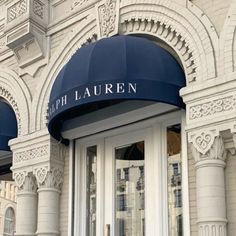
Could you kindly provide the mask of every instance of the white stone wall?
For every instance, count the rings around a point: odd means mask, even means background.
[[[180,92],[187,106],[186,113],[187,124],[185,128],[189,136],[189,142],[194,144],[199,153],[206,154],[202,147],[197,145],[195,141],[197,136],[204,131],[209,131],[211,139],[207,144],[208,152],[216,136],[228,130],[225,140],[225,148],[233,153],[235,148],[231,133],[236,133],[236,84],[235,80],[236,56],[235,38],[236,20],[236,2],[232,0],[219,0],[215,1],[195,0],[190,1],[186,0],[123,0],[115,3],[114,25],[111,25],[111,31],[106,33],[102,27],[104,20],[98,11],[99,7],[105,6],[106,1],[92,0],[57,0],[49,1],[43,0],[37,1],[43,3],[35,8],[35,1],[17,0],[0,1],[0,97],[8,101],[15,111],[18,123],[19,138],[11,142],[13,153],[13,169],[15,178],[20,177],[23,182],[28,174],[32,172],[36,176],[38,187],[44,183],[36,173],[42,172],[51,173],[53,166],[58,164],[58,158],[61,166],[64,160],[63,186],[61,190],[60,209],[60,230],[62,236],[67,235],[68,227],[68,215],[69,171],[68,158],[55,153],[50,140],[46,131],[47,117],[47,106],[51,88],[58,73],[75,51],[85,44],[103,37],[108,37],[118,33],[123,35],[136,34],[141,34],[145,37],[151,37],[157,44],[160,40],[178,56],[186,73],[187,87]],[[228,154],[225,171],[228,236],[236,235],[235,194],[235,156]],[[188,156],[189,170],[189,187],[191,236],[198,236],[196,190],[196,173],[195,166],[196,158],[192,154],[192,144],[189,144]],[[24,34],[20,31],[21,27],[30,28],[30,32]],[[21,189],[24,184],[18,180]],[[16,11],[11,7],[16,5]]]

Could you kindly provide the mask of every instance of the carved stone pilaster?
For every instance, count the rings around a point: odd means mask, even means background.
[[[16,185],[18,186],[17,199],[17,204],[16,227],[16,236],[23,236],[27,235],[31,236],[35,236],[36,229],[37,225],[37,189],[36,180],[32,172],[28,172],[27,170],[22,170],[24,171],[15,172],[13,173],[13,177],[15,180]]]
[[[59,229],[60,201],[60,194],[62,186],[63,180],[63,168],[60,166],[55,166],[51,167],[47,166],[44,166],[33,169],[37,180],[38,187],[38,226],[37,230],[36,235],[45,236],[53,236],[60,235]],[[44,221],[46,217],[47,221]]]
[[[197,213],[198,235],[205,236],[212,236],[219,235],[226,236],[227,234],[226,223],[227,225],[226,212],[225,183],[225,175],[224,170],[225,166],[226,152],[223,138],[215,128],[211,130],[203,130],[199,132],[189,134],[189,142],[191,143],[192,153],[194,157],[195,161],[196,173],[196,189]]]
[[[60,191],[62,187],[63,179],[63,168],[61,167],[52,167],[50,170],[48,166],[43,166],[45,167],[39,167],[34,169],[34,173],[36,177],[38,186],[40,188],[51,188],[56,189]]]
[[[98,28],[99,28],[98,32],[98,36],[99,38],[108,37],[118,34],[118,30],[119,12],[119,0],[103,0],[96,6],[97,12],[97,16]]]

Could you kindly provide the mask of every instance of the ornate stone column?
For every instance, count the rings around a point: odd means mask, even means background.
[[[16,235],[19,236],[34,236],[36,231],[37,225],[37,189],[36,182],[35,178],[32,173],[27,173],[27,171],[21,171],[23,172],[18,172],[14,173],[14,178],[16,183],[18,187],[17,200],[16,224]]]
[[[60,234],[59,229],[59,225],[60,205],[59,207],[61,189],[63,181],[63,171],[62,167],[54,167],[50,168],[46,167],[40,167],[35,169],[35,174],[37,179],[38,187],[38,222],[37,235],[44,236],[54,236]]]
[[[226,154],[222,137],[217,132],[204,131],[190,135],[190,141],[192,144],[192,152],[195,160],[196,176],[196,188],[197,208],[197,212],[198,236],[213,236],[217,235],[222,236],[226,236],[227,232],[226,223],[227,225],[226,212],[225,183],[225,175],[224,171]]]
[[[60,194],[63,178],[64,157],[66,154],[66,148],[61,144],[54,140],[48,133],[47,129],[35,133],[12,140],[11,141],[11,148],[13,152],[13,165],[12,169],[14,178],[20,189],[18,197],[18,203],[17,207],[18,215],[16,220],[17,222],[17,236],[28,236],[35,235],[52,236],[59,235],[59,223],[60,211],[59,202]]]

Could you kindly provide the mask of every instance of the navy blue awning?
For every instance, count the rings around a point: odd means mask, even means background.
[[[184,108],[184,104],[179,94],[179,89],[185,86],[185,76],[181,67],[172,55],[162,48],[149,40],[144,38],[129,36],[115,36],[117,37],[106,38],[90,44],[79,49],[62,69],[56,79],[52,88],[49,104],[49,121],[48,128],[51,135],[58,140],[61,140],[60,128],[64,121],[69,119],[114,103],[126,100],[147,100],[160,102],[169,104]]]
[[[8,104],[3,101],[0,100],[0,150],[3,151],[10,151],[10,149],[8,145],[8,141],[11,139],[16,137],[17,135],[17,123],[14,111],[12,109]]]

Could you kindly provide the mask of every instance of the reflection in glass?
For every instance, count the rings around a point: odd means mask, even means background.
[[[124,147],[120,147],[115,149],[116,171],[116,187],[115,185],[116,193],[116,231],[115,236],[145,236],[145,198],[144,163],[144,142],[142,141],[132,144],[128,145]]]
[[[182,181],[181,158],[181,128],[180,124],[176,124],[167,128],[167,142],[168,164],[168,201],[169,223],[169,236],[183,236],[182,229]]]
[[[97,160],[97,148],[96,146],[92,146],[87,148],[87,181],[86,185],[87,195],[87,222],[86,235],[89,236],[95,236],[96,234],[96,176],[97,168],[96,164]]]

